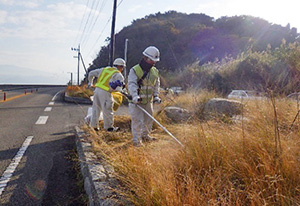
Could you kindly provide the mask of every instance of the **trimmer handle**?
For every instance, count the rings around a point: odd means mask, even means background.
[[[121,92],[123,96],[124,95],[128,100],[132,100],[132,96],[125,92]]]

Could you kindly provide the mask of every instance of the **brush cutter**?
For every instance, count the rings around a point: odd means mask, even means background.
[[[185,146],[171,133],[162,125],[150,114],[143,108],[140,105],[136,104],[135,105],[140,109],[148,116],[154,121],[168,134],[179,144],[182,146]],[[128,100],[132,100],[132,97],[128,94],[124,92],[121,92]]]

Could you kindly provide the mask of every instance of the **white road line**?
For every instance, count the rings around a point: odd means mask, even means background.
[[[55,100],[57,95],[63,91],[60,91],[56,93],[52,99],[53,102]]]
[[[0,180],[0,196],[1,196],[4,190],[18,165],[22,158],[24,154],[31,142],[33,138],[33,136],[28,136],[24,142],[22,146],[19,150],[18,152],[12,160],[12,161],[5,171],[4,172]]]
[[[49,102],[49,105],[54,105],[54,102]]]
[[[40,116],[36,123],[34,124],[46,124],[48,117],[49,116]]]
[[[52,107],[46,107],[44,111],[47,112],[51,111],[52,109]]]

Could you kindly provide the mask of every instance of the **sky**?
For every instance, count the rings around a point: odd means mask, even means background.
[[[110,36],[113,5],[114,0],[25,0],[0,0],[0,84],[7,83],[33,83],[66,84],[73,75],[73,83],[77,83],[77,52],[70,50],[79,46],[86,68],[95,58],[101,47],[107,45],[106,39]],[[289,22],[292,27],[296,27],[300,33],[300,0],[294,0],[201,0],[117,0],[116,33],[132,23],[132,21],[159,12],[163,13],[172,10],[184,13],[203,13],[216,19],[223,16],[250,15],[262,18],[271,23],[286,26]],[[83,79],[85,71],[80,64],[79,79]]]

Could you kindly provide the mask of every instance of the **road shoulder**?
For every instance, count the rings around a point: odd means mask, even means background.
[[[104,205],[109,206],[126,205],[130,205],[130,203],[126,201],[126,199],[115,192],[118,186],[118,182],[114,176],[114,168],[110,165],[100,160],[96,156],[92,151],[92,147],[91,143],[87,141],[87,134],[77,126],[75,127],[76,133],[76,143],[78,154],[80,160],[81,172],[83,176],[84,180],[84,187],[87,194],[89,198],[89,205]]]

